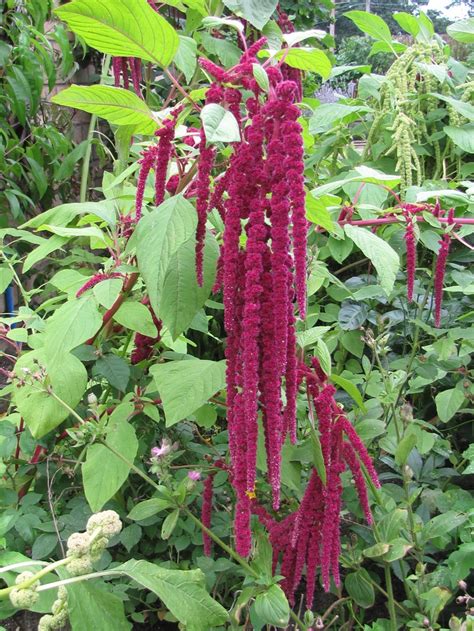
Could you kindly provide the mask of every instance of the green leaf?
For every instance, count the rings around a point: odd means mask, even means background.
[[[196,213],[192,205],[181,195],[176,195],[167,200],[156,209],[142,218],[139,222],[130,244],[136,246],[138,267],[145,282],[152,306],[155,312],[159,314],[162,286],[170,262],[180,247],[184,243],[194,235],[197,222]]]
[[[85,296],[78,299],[71,300],[62,305],[47,322],[45,332],[45,347],[47,356],[51,361],[60,355],[75,348],[92,337],[99,329],[102,324],[102,317],[95,303],[93,296]]]
[[[461,407],[465,398],[463,392],[456,388],[449,389],[437,394],[435,398],[436,407],[438,415],[441,421],[446,423],[452,418]]]
[[[348,105],[340,103],[325,103],[327,104],[322,104],[316,108],[309,122],[309,130],[311,134],[315,134],[327,131],[338,121],[343,120],[347,117],[351,116],[351,120],[355,119],[354,114],[362,114],[372,110],[370,108],[363,105]]]
[[[367,548],[363,552],[364,556],[368,558],[380,558],[390,550],[390,544],[386,543],[379,542]]]
[[[447,33],[454,39],[461,42],[468,44],[474,43],[474,18],[473,17],[450,24],[447,28]]]
[[[406,463],[408,457],[412,450],[416,445],[417,441],[417,437],[414,433],[409,433],[403,437],[397,447],[395,454],[395,461],[400,467]]]
[[[322,326],[318,327],[314,327],[310,329],[304,331],[300,331],[296,333],[297,341],[298,345],[302,348],[310,346],[314,344],[320,338],[330,330],[330,327]]]
[[[179,42],[176,32],[164,18],[151,8],[146,0],[135,0],[132,4],[127,0],[75,0],[55,10],[56,15],[68,24],[69,28],[83,39],[90,46],[100,51],[114,56],[135,57],[152,62],[164,67],[170,64],[178,48]]]
[[[420,598],[426,601],[425,609],[431,619],[436,620],[441,612],[452,597],[451,591],[444,587],[439,587],[437,586],[424,593],[420,594]]]
[[[429,542],[432,538],[443,536],[465,523],[468,518],[467,514],[457,512],[452,510],[446,512],[431,519],[423,528],[422,533],[422,537],[425,542]]]
[[[405,12],[397,12],[393,14],[393,18],[399,25],[402,29],[413,37],[416,38],[420,30],[420,26],[416,17],[415,16]]]
[[[199,570],[183,571],[163,568],[146,561],[131,560],[114,568],[114,572],[126,575],[143,587],[155,593],[174,616],[186,627],[187,631],[207,631],[213,627],[224,625],[228,618],[226,610],[209,595],[205,589],[205,575]]]
[[[187,82],[190,83],[196,70],[197,60],[197,45],[196,41],[189,37],[179,35],[179,47],[175,56],[174,61],[175,65],[184,73]]]
[[[276,9],[279,0],[223,0],[226,7],[235,14],[247,20],[260,31],[263,28],[270,18]]]
[[[381,285],[388,295],[392,291],[400,265],[400,260],[398,255],[390,245],[380,237],[366,229],[357,226],[345,225],[344,229],[346,233],[373,264],[379,276]]]
[[[98,116],[113,124],[121,126],[132,126],[136,134],[153,134],[159,126],[154,118],[153,114],[144,101],[133,92],[117,87],[101,85],[88,86],[72,85],[51,98],[54,104],[75,108]]]
[[[240,132],[238,123],[235,117],[232,113],[216,103],[211,103],[204,106],[201,112],[201,117],[206,137],[207,142],[211,143],[222,142],[238,142],[240,139]]]
[[[215,237],[207,232],[204,252],[203,271],[204,275],[203,286],[199,287],[197,283],[195,267],[195,238],[190,239],[181,246],[171,259],[163,281],[160,304],[157,314],[169,330],[174,340],[189,327],[196,314],[204,304],[209,295],[214,283],[219,249]]]
[[[25,380],[25,385],[13,390],[14,401],[27,426],[35,438],[40,438],[56,427],[69,416],[69,411],[46,391],[38,388],[38,384],[30,385],[29,379],[25,378],[24,368],[33,373],[43,369],[46,374],[45,385],[51,388],[53,393],[71,408],[76,407],[85,391],[87,383],[87,373],[82,363],[74,356],[64,351],[56,353],[54,359],[47,356],[42,348],[21,356],[15,366],[15,372],[20,378]]]
[[[441,100],[442,100],[450,105],[459,113],[464,117],[469,120],[474,121],[474,106],[469,103],[460,100],[455,98],[438,93],[432,93],[432,95]]]
[[[355,572],[349,573],[345,578],[344,583],[346,590],[351,598],[359,605],[364,608],[372,607],[375,601],[375,594],[374,589],[370,581],[370,577],[367,571],[363,567]]]
[[[286,596],[280,586],[273,584],[267,590],[257,595],[253,605],[256,614],[259,619],[266,624],[282,628],[286,627],[289,621],[290,609]]]
[[[357,404],[361,411],[365,413],[367,411],[363,401],[363,398],[356,385],[349,380],[343,377],[338,375],[332,374],[330,378],[332,382],[346,391],[352,398]]]
[[[162,399],[166,420],[167,427],[173,425],[193,413],[225,386],[225,361],[216,362],[207,360],[201,360],[193,359],[170,362],[152,366],[150,370]]]
[[[474,566],[474,542],[462,543],[457,550],[451,553],[448,559],[448,564],[454,580],[456,582],[469,576],[471,570]]]
[[[119,597],[105,590],[99,581],[82,581],[67,586],[69,620],[73,631],[78,631],[88,629],[96,629],[100,620],[100,631],[129,631],[132,627],[125,615],[123,602]]]
[[[149,518],[170,507],[171,505],[169,501],[161,498],[151,498],[151,499],[143,501],[133,507],[127,517],[135,521],[141,521]]]
[[[9,266],[5,264],[0,266],[0,293],[3,293],[10,284],[13,278],[14,272]]]
[[[316,198],[309,193],[306,196],[306,218],[313,223],[322,227],[329,232],[334,232],[334,225],[330,214],[322,199]]]
[[[133,426],[126,420],[133,412],[133,403],[123,403],[114,411],[109,420],[107,427],[106,443],[123,457],[116,455],[104,445],[95,443],[88,447],[86,459],[82,466],[82,472],[85,496],[93,512],[101,510],[106,502],[120,489],[128,477],[131,467],[126,461],[133,464],[138,448],[138,443]]]
[[[276,60],[284,57],[284,62],[291,67],[306,71],[317,73],[324,79],[328,79],[332,71],[332,64],[327,55],[321,50],[317,48],[299,48],[283,49],[275,55]]]
[[[27,256],[24,261],[23,267],[22,269],[23,273],[27,273],[35,264],[44,259],[47,259],[48,255],[62,247],[68,240],[66,237],[61,237],[57,235],[53,235],[46,239],[44,243],[33,249]]]
[[[389,28],[383,19],[377,15],[363,11],[354,10],[345,13],[344,15],[353,21],[356,26],[363,32],[375,39],[391,43],[392,37]]]
[[[162,525],[161,534],[162,539],[166,540],[170,537],[174,530],[177,524],[180,513],[180,509],[178,508],[174,510],[174,511],[167,515]]]
[[[69,203],[57,206],[35,216],[23,224],[21,228],[32,228],[40,230],[45,225],[64,226],[71,222],[76,216],[84,214],[91,214],[99,217],[103,217],[107,215],[112,215],[115,211],[114,204],[110,201],[103,201],[101,202]]]
[[[327,346],[325,342],[320,338],[316,342],[315,351],[315,355],[319,360],[322,369],[326,375],[331,375],[331,356]]]
[[[253,69],[253,75],[257,83],[261,89],[265,92],[269,92],[269,80],[268,75],[264,68],[259,64],[255,63],[252,65]]]
[[[137,302],[127,301],[129,302],[124,302],[114,316],[114,320],[126,328],[140,333],[146,336],[154,338],[157,336],[158,332],[149,309],[144,304]]]
[[[444,126],[444,132],[449,136],[456,146],[460,147],[464,151],[468,153],[474,153],[474,123],[469,123],[458,127],[448,126]]]
[[[109,353],[99,358],[94,366],[94,375],[99,375],[104,377],[111,386],[122,392],[125,392],[130,376],[130,368],[127,362],[122,357]]]

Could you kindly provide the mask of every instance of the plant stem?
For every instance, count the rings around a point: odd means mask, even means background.
[[[53,563],[48,565],[42,570],[41,570],[28,579],[19,584],[15,584],[9,587],[0,590],[0,600],[5,600],[14,589],[27,589],[37,581],[57,568],[67,564],[70,560],[69,558],[65,558]]]
[[[87,142],[86,149],[84,156],[81,173],[80,196],[80,202],[83,203],[87,201],[87,192],[88,188],[90,164],[92,151],[92,142],[95,131],[98,115],[92,114],[90,120],[86,142]],[[111,59],[111,55],[105,55],[100,80],[100,85],[103,84],[110,68]]]
[[[395,607],[395,602],[393,593],[393,589],[391,573],[390,564],[386,562],[384,566],[385,581],[387,590],[388,599],[387,606],[389,611],[391,626],[392,631],[397,631],[398,627],[396,612]]]

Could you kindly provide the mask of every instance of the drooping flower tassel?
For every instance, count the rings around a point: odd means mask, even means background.
[[[138,332],[135,334],[134,345],[131,355],[131,364],[135,365],[144,360],[150,359],[154,352],[155,345],[158,344],[161,339],[161,333],[162,323],[156,316],[150,304],[147,304],[148,308],[152,317],[153,322],[157,330],[157,335],[153,337],[147,336]]]
[[[141,69],[141,60],[137,58],[131,57],[128,60],[130,67],[133,87],[136,94],[139,98],[143,99],[140,83],[142,78]]]
[[[443,287],[447,261],[450,249],[451,237],[449,233],[444,233],[440,241],[439,240],[440,248],[437,257],[434,278],[434,324],[436,328],[439,328],[441,323],[441,314],[443,298]]]
[[[356,453],[351,444],[344,440],[343,445],[343,456],[346,463],[351,470],[360,504],[367,522],[370,526],[373,522],[373,519],[368,496],[367,489],[361,467]]]
[[[155,198],[154,200],[155,206],[159,206],[164,200],[166,188],[167,176],[168,168],[173,148],[173,142],[178,115],[182,110],[182,106],[173,111],[171,118],[164,120],[163,127],[154,133],[159,138],[157,149],[155,171]]]

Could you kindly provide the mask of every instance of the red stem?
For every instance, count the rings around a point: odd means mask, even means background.
[[[352,220],[340,222],[341,225],[346,224],[358,226],[372,226],[397,223],[402,223],[401,219],[397,217],[384,217],[380,218],[363,220]],[[474,225],[474,218],[458,218],[453,221],[453,225]],[[415,216],[412,218],[418,222],[426,222],[423,216]],[[449,224],[448,218],[438,218],[439,223]]]

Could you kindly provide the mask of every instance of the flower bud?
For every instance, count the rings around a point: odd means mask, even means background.
[[[467,591],[467,583],[463,580],[459,580],[458,582],[458,586],[461,590],[466,591]]]
[[[35,590],[29,588],[23,589],[14,588],[9,595],[10,601],[13,606],[18,609],[29,609],[38,601],[39,595]]]
[[[100,529],[103,535],[110,538],[121,532],[122,526],[119,516],[114,510],[106,510],[91,516],[87,523],[87,532],[91,534],[96,530]]]
[[[86,555],[87,556],[76,557],[72,556],[66,566],[69,573],[73,576],[79,576],[90,573],[92,570],[92,560],[90,556]]]
[[[52,615],[48,614],[41,617],[38,624],[37,631],[50,631],[54,628],[50,625],[53,623],[54,619]]]
[[[400,417],[404,423],[411,423],[413,420],[413,409],[411,405],[407,402],[400,407]]]
[[[430,626],[430,622],[428,618],[425,617],[423,620],[423,625],[426,629],[427,628]]]
[[[94,407],[97,405],[98,401],[97,396],[92,392],[90,393],[89,393],[87,397],[88,405],[92,407]]]
[[[90,549],[91,543],[91,536],[87,533],[78,533],[74,533],[68,538],[67,545],[68,550],[67,553],[68,556],[74,556],[72,555],[82,556],[88,554]]]
[[[18,585],[34,577],[34,573],[30,571],[25,571],[19,574],[18,574],[15,580],[15,584]],[[27,588],[31,590],[36,590],[37,586],[38,588],[39,581],[36,581]]]

